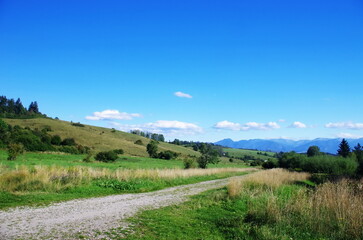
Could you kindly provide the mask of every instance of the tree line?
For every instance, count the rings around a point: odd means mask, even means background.
[[[165,142],[165,139],[163,134],[158,134],[149,132],[145,132],[138,130],[131,130],[130,133],[133,134],[148,138],[153,140],[161,142]]]
[[[340,176],[344,175],[349,176],[363,176],[363,148],[359,143],[352,149],[349,145],[346,139],[343,139],[339,145],[336,156],[327,154],[320,152],[319,146],[310,146],[305,154],[300,154],[293,151],[284,153],[282,152],[276,154],[277,160],[270,160],[261,165],[265,168],[270,168],[279,167],[299,171],[304,171],[314,173],[328,174],[332,176]]]
[[[19,97],[16,101],[13,99],[9,99],[5,96],[0,96],[0,117],[5,118],[25,118],[40,117],[45,116],[39,110],[39,109],[37,101],[31,102],[28,108],[24,107],[22,103],[20,98]]]

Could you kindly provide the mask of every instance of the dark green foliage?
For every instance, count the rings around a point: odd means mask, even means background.
[[[275,159],[269,159],[269,160],[263,163],[262,166],[264,169],[268,169],[277,168],[278,166],[278,161]]]
[[[147,146],[147,151],[150,157],[155,158],[159,157],[158,156],[158,152],[157,154],[158,148],[158,143],[156,141],[152,140]]]
[[[24,153],[24,146],[22,144],[14,143],[10,143],[7,148],[8,156],[7,160],[16,160],[17,156],[19,156],[19,155]]]
[[[158,154],[158,158],[163,159],[164,159],[168,160],[177,158],[179,154],[175,152],[168,150],[161,152]]]
[[[123,154],[124,152],[124,150],[122,149],[116,149],[112,151],[115,152],[117,154]]]
[[[74,146],[61,146],[60,148],[59,146],[59,151],[71,154],[79,154],[79,153],[78,149]]]
[[[26,118],[41,117],[43,116],[39,111],[37,102],[32,102],[28,110],[24,107],[19,97],[16,101],[13,99],[9,99],[8,100],[6,96],[0,96],[0,117],[9,118]]]
[[[138,140],[137,140],[133,143],[139,145],[143,145],[143,143],[140,139]]]
[[[58,135],[52,136],[48,134],[50,127],[46,127],[40,131],[37,129],[33,130],[29,128],[22,128],[16,125],[13,128],[11,125],[7,125],[4,121],[0,120],[0,147],[3,146],[4,147],[11,143],[18,143],[23,145],[25,150],[30,151],[59,151],[74,154],[84,154],[89,152],[89,147],[77,145],[73,138],[69,138],[62,141]],[[63,145],[60,148],[59,145]]]
[[[289,153],[284,153],[279,157],[278,162],[279,167],[290,169],[300,169],[307,172],[314,173],[325,173],[333,175],[353,175],[357,169],[357,162],[352,158],[346,158],[334,156],[326,155],[320,155],[312,157],[307,157],[301,154],[297,154],[296,152],[287,152]]]
[[[39,111],[37,102],[35,101],[36,102],[31,102],[31,104],[29,106],[28,111],[31,113],[37,114],[41,113]]]
[[[74,126],[79,127],[85,127],[85,125],[84,125],[79,122],[77,123],[70,123]]]
[[[353,151],[357,159],[358,165],[359,165],[357,171],[357,172],[359,175],[363,175],[363,149],[362,147],[358,142],[357,146],[355,146]]]
[[[320,154],[320,148],[317,146],[310,146],[307,151],[307,156],[310,157],[316,156]]]
[[[347,141],[343,138],[339,146],[339,148],[337,152],[338,154],[339,155],[345,158],[349,156],[350,152],[350,147]]]
[[[163,134],[150,133],[151,132],[145,132],[138,130],[131,130],[130,133],[133,134],[148,138],[156,141],[163,142],[165,141],[165,138],[164,138]]]
[[[207,168],[207,165],[210,164],[215,164],[219,162],[221,160],[217,157],[219,156],[219,152],[218,150],[214,148],[214,146],[210,144],[206,144],[202,143],[199,149],[202,154],[197,160],[197,161],[199,168]]]
[[[65,138],[61,143],[62,146],[75,146],[76,144],[75,140],[73,139],[75,138]]]
[[[191,158],[187,158],[183,160],[184,168],[185,169],[196,168],[196,164],[195,159]]]
[[[113,162],[118,158],[117,154],[113,151],[102,151],[104,152],[100,152],[96,154],[95,158],[97,161],[106,162]]]
[[[51,144],[59,146],[60,145],[62,141],[60,136],[59,135],[55,135],[51,137]]]

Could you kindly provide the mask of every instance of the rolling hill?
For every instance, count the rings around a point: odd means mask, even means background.
[[[72,125],[71,122],[46,118],[20,119],[9,119],[3,118],[4,121],[11,125],[18,125],[22,127],[28,127],[32,129],[42,129],[46,127],[51,127],[50,135],[59,135],[62,139],[67,138],[74,138],[78,144],[90,147],[96,151],[112,150],[122,148],[126,155],[146,157],[148,155],[146,151],[146,146],[150,140],[144,137],[124,132],[111,129],[87,125],[83,127]],[[163,142],[160,142],[159,146],[159,151],[171,150],[185,156],[190,155],[198,156],[199,153],[190,148],[188,148]],[[138,145],[134,143],[137,140],[141,140],[144,145]]]

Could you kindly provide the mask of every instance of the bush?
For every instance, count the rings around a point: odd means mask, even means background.
[[[178,153],[168,150],[161,152],[158,154],[158,158],[162,159],[171,160],[169,159],[174,159],[178,157]]]
[[[74,139],[75,138],[68,138],[64,139],[61,143],[61,145],[66,146],[72,146],[76,145],[76,143]]]
[[[140,140],[136,140],[134,143],[134,144],[139,145],[143,145],[143,142],[139,139]]]
[[[194,159],[190,158],[186,159],[183,160],[184,168],[185,169],[196,168],[196,163]]]
[[[117,149],[113,150],[114,153],[119,154],[123,154],[124,152],[124,150],[122,149]]]
[[[11,160],[16,160],[17,156],[24,153],[24,146],[21,144],[14,143],[10,143],[7,148],[8,154],[8,158],[6,159]]]
[[[262,166],[264,169],[269,169],[276,168],[278,167],[278,163],[277,160],[273,159],[269,159],[269,160],[263,163]]]
[[[51,144],[59,146],[60,145],[62,141],[60,136],[59,135],[55,135],[51,137]]]
[[[70,123],[74,126],[79,127],[85,127],[85,125],[84,125],[79,122],[77,123]]]
[[[117,154],[113,151],[102,151],[104,152],[99,152],[95,157],[95,158],[97,161],[106,162],[113,162],[118,158]]]

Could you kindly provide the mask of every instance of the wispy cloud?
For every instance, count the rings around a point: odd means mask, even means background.
[[[132,120],[133,118],[142,117],[142,115],[137,113],[132,113],[120,112],[117,110],[106,110],[99,112],[95,112],[91,115],[93,116],[86,116],[85,118],[88,120]]]
[[[174,95],[178,97],[185,98],[191,98],[193,97],[189,94],[178,91],[179,92],[175,92]]]
[[[363,123],[344,122],[336,122],[334,123],[329,123],[324,126],[327,128],[332,128],[345,129],[349,129],[358,130],[363,129]]]
[[[363,138],[363,135],[357,135],[349,133],[340,133],[336,135],[336,137],[343,138],[349,138],[354,139]]]
[[[293,122],[289,127],[292,128],[306,128],[307,127],[306,124],[303,123],[298,121]]]
[[[151,132],[155,133],[159,133],[173,135],[187,135],[201,133],[203,132],[203,129],[197,125],[192,123],[177,121],[159,120],[159,121],[141,124],[137,124],[133,125],[122,124],[115,122],[111,123],[119,129],[123,131],[138,130]]]
[[[262,123],[252,122],[248,122],[244,124],[234,123],[226,120],[224,121],[223,121],[216,123],[213,127],[217,129],[224,129],[238,131],[258,130],[268,130],[280,128],[279,124],[278,124],[275,122]]]

